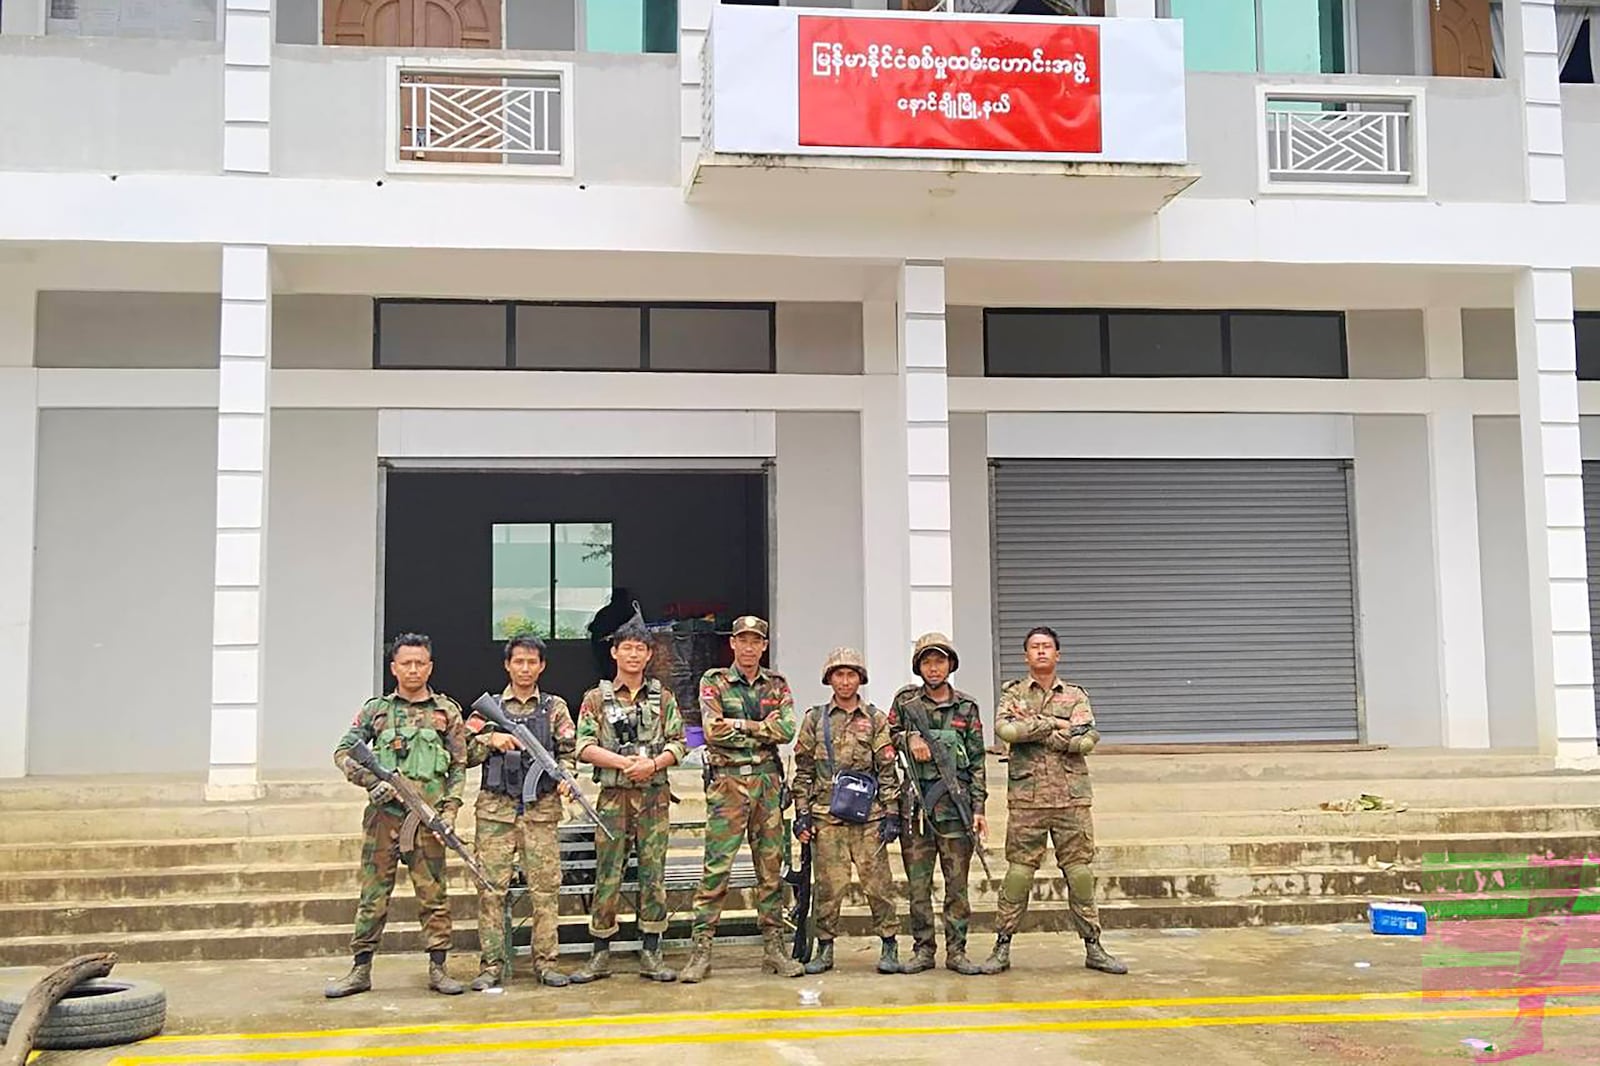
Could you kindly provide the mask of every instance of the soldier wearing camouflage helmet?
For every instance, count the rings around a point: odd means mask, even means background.
[[[949,637],[932,631],[917,638],[911,660],[912,670],[923,683],[905,686],[895,696],[888,716],[893,740],[910,770],[902,789],[906,814],[900,849],[908,880],[913,954],[903,967],[906,973],[924,972],[935,965],[936,943],[932,898],[935,861],[941,866],[945,888],[943,912],[947,968],[965,976],[983,972],[966,953],[970,913],[968,882],[974,851],[955,798],[944,790],[932,745],[940,746],[939,756],[954,768],[958,786],[964,790],[973,818],[973,829],[980,838],[987,833],[984,735],[978,705],[971,696],[952,687],[949,679],[959,666],[959,656]]]
[[[805,969],[790,957],[784,945],[782,861],[784,842],[782,791],[785,776],[778,747],[794,740],[796,724],[791,688],[783,675],[760,665],[767,648],[768,624],[751,614],[734,620],[730,640],[735,664],[707,671],[700,680],[700,706],[705,738],[707,820],[702,881],[696,896],[692,954],[679,976],[686,984],[704,980],[710,970],[711,946],[728,888],[733,859],[742,841],[748,838],[757,880],[754,898],[764,945],[762,964],[764,971],[787,977],[801,976]]]
[[[801,843],[813,842],[815,927],[818,940],[817,955],[804,967],[807,974],[819,974],[833,969],[838,920],[854,866],[871,909],[874,930],[881,940],[878,973],[901,973],[896,937],[899,926],[886,847],[900,835],[899,784],[888,715],[859,696],[859,688],[867,682],[867,670],[859,652],[843,647],[833,650],[823,666],[822,681],[832,689],[832,699],[809,709],[798,731],[794,751],[795,832]],[[869,785],[876,787],[870,802],[840,802],[839,789],[850,788],[863,797]]]
[[[1086,691],[1057,677],[1060,648],[1056,632],[1042,625],[1029,631],[1023,643],[1029,675],[1005,687],[997,712],[996,734],[1010,745],[1006,855],[1010,865],[998,897],[995,946],[983,965],[983,973],[998,973],[1010,968],[1010,943],[1027,908],[1036,870],[1043,860],[1047,845],[1053,844],[1056,862],[1066,880],[1072,924],[1085,944],[1085,967],[1113,974],[1126,974],[1127,967],[1104,950],[1100,942],[1101,928],[1094,898],[1092,790],[1086,758],[1100,741]]]

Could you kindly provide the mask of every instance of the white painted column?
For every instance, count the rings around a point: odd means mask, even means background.
[[[943,262],[910,261],[903,269],[900,333],[905,369],[905,401],[909,551],[909,622],[912,636],[931,630],[953,635],[951,506],[945,306],[945,272]]]
[[[901,353],[898,299],[870,299],[863,304],[864,378],[861,423],[864,649],[868,670],[880,696],[895,689],[885,681],[896,681],[907,676],[911,636],[909,609],[908,473],[905,377]]]
[[[702,53],[706,43],[715,0],[679,0],[680,112],[681,178],[686,183],[689,179],[701,150],[704,101],[703,90]]]
[[[272,48],[271,0],[225,0],[224,25],[223,170],[229,173],[270,174],[270,76]]]
[[[1596,732],[1577,386],[1575,371],[1572,282],[1570,270],[1537,268],[1523,271],[1516,280],[1515,305],[1519,405],[1528,554],[1536,712],[1541,748],[1555,755],[1559,764],[1593,763],[1596,758]]]
[[[48,0],[16,0],[0,5],[0,35],[40,36],[45,35],[49,4]]]
[[[1107,16],[1135,18],[1157,18],[1156,0],[1107,0],[1106,8]]]
[[[218,799],[250,798],[261,794],[257,764],[261,720],[262,642],[265,585],[266,483],[268,468],[271,281],[268,249],[258,246],[223,247],[217,465],[217,498],[212,677],[211,750],[207,796]]]
[[[1440,637],[1438,646],[1443,746],[1451,748],[1487,748],[1490,740],[1473,416],[1468,409],[1431,411],[1427,418],[1436,618]],[[1459,379],[1464,376],[1461,308],[1437,307],[1425,311],[1426,368],[1428,378]]]
[[[1528,199],[1536,203],[1565,203],[1566,197],[1563,133],[1559,79],[1561,65],[1557,40],[1554,0],[1504,0],[1506,75],[1520,83],[1523,97]]]
[[[0,509],[0,738],[0,779],[25,775],[28,739],[36,495],[37,436],[37,375],[33,367],[36,290],[31,280],[0,270],[0,499],[5,503]]]

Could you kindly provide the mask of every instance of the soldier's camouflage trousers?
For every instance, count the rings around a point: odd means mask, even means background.
[[[637,854],[638,909],[639,931],[645,934],[665,932],[668,922],[665,870],[670,828],[670,788],[665,783],[647,788],[608,787],[601,790],[597,806],[602,824],[612,831],[612,840],[596,829],[596,880],[589,926],[591,936],[608,940],[618,932],[617,916],[620,893],[630,848]]]
[[[999,895],[995,928],[996,934],[1014,934],[1028,905],[1034,873],[1044,859],[1047,844],[1053,844],[1057,864],[1067,883],[1071,918],[1075,931],[1084,939],[1098,938],[1101,929],[1094,897],[1094,880],[1091,865],[1095,852],[1091,807],[1082,806],[1039,809],[1009,808],[1005,850],[1009,867]]]
[[[783,930],[782,903],[783,899],[782,860],[784,837],[780,795],[782,780],[780,772],[759,773],[744,777],[719,772],[706,789],[707,820],[702,881],[695,897],[694,937],[714,935],[726,895],[733,861],[743,840],[749,839],[757,883],[753,894],[761,930]]]
[[[494,891],[480,889],[478,923],[482,970],[498,964],[509,968],[513,959],[507,948],[504,909],[506,892],[519,859],[526,878],[531,909],[530,923],[533,957],[541,969],[555,964],[558,954],[558,913],[561,878],[559,838],[560,799],[551,793],[513,822],[477,817],[475,839],[477,856]]]
[[[968,887],[969,872],[973,856],[972,844],[959,828],[952,826],[959,835],[947,836],[930,831],[922,833],[907,831],[900,839],[901,852],[907,877],[910,902],[910,924],[915,950],[931,952],[935,949],[935,933],[933,901],[935,859],[941,868],[944,884],[943,922],[947,954],[965,951],[971,914]]]
[[[887,851],[879,839],[879,821],[873,821],[862,825],[825,823],[817,821],[813,843],[814,929],[819,940],[831,940],[836,937],[841,908],[850,886],[852,863],[871,908],[874,935],[893,938],[899,929]]]
[[[399,861],[398,835],[405,816],[368,805],[363,820],[364,841],[362,853],[361,884],[350,947],[353,955],[376,951],[386,924]],[[446,895],[444,844],[425,829],[418,832],[416,848],[411,857],[410,875],[418,905],[427,950],[449,950],[452,927]]]

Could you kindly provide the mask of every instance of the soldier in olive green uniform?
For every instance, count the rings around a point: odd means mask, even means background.
[[[888,717],[896,749],[907,754],[915,778],[902,784],[906,816],[900,851],[907,874],[914,953],[904,966],[904,973],[919,973],[934,967],[936,946],[932,897],[935,860],[942,868],[945,890],[943,913],[947,968],[968,976],[982,973],[966,952],[970,913],[968,882],[974,849],[957,804],[943,786],[931,744],[938,744],[951,767],[973,815],[973,829],[980,839],[987,833],[984,735],[978,707],[972,697],[954,688],[948,680],[960,663],[951,639],[940,633],[927,633],[916,639],[911,666],[924,683],[903,687],[896,695]]]
[[[432,671],[431,640],[423,634],[405,633],[397,637],[390,648],[390,670],[396,681],[395,691],[366,702],[335,749],[334,762],[350,781],[368,790],[369,800],[363,819],[362,881],[351,946],[355,962],[349,975],[325,988],[327,998],[339,998],[371,989],[371,962],[385,926],[399,859],[406,854],[430,958],[429,988],[449,996],[465,991],[444,969],[452,931],[446,891],[444,844],[409,814],[392,787],[355,762],[348,752],[357,742],[367,741],[380,764],[405,776],[452,827],[461,806],[466,760],[466,739],[460,707],[448,697],[431,691],[427,683]]]
[[[850,888],[852,864],[858,872],[881,944],[878,973],[900,973],[896,936],[899,926],[886,847],[900,835],[899,785],[888,715],[860,698],[858,688],[867,681],[867,672],[859,651],[840,647],[831,653],[823,669],[823,683],[834,689],[831,701],[809,709],[800,727],[794,748],[795,833],[802,843],[813,842],[814,917],[819,949],[804,971],[815,975],[834,969],[834,942],[843,899]],[[835,802],[835,792],[844,787],[861,797],[869,780],[875,787],[870,803]]]
[[[1054,844],[1056,861],[1066,881],[1073,926],[1086,945],[1085,967],[1115,974],[1125,974],[1128,968],[1102,948],[1091,864],[1095,853],[1091,808],[1093,791],[1085,758],[1100,741],[1086,692],[1057,678],[1060,639],[1049,627],[1037,627],[1025,637],[1024,649],[1030,675],[1005,687],[997,713],[997,735],[1010,745],[1006,854],[1009,864],[997,907],[996,944],[982,971],[995,974],[1010,968],[1010,942],[1028,905],[1035,871],[1043,860],[1047,844]]]
[[[617,918],[619,895],[630,846],[637,855],[638,923],[643,942],[639,963],[639,976],[667,983],[678,976],[663,963],[659,941],[668,924],[665,877],[670,828],[670,791],[667,770],[687,757],[682,718],[674,694],[654,679],[646,681],[643,673],[652,656],[651,635],[637,614],[611,636],[611,655],[616,664],[616,677],[585,693],[579,712],[577,758],[594,765],[595,780],[602,784],[597,809],[610,837],[597,830],[595,892],[588,926],[594,945],[590,960],[571,977],[580,984],[610,976],[609,945],[619,928]]]
[[[500,986],[511,974],[513,958],[505,939],[504,897],[519,856],[529,890],[535,977],[546,986],[562,987],[569,979],[557,969],[559,892],[561,881],[559,826],[563,814],[562,795],[566,787],[537,769],[512,736],[473,713],[468,719],[468,766],[482,765],[481,788],[475,805],[477,856],[494,889],[479,889],[480,973],[471,986],[477,992]],[[539,691],[538,680],[546,665],[544,640],[532,635],[515,637],[504,646],[504,663],[510,681],[498,700],[507,718],[526,727],[549,753],[572,769],[576,732],[568,707],[561,697]],[[539,774],[534,803],[524,804],[524,780],[529,773]]]
[[[789,977],[801,976],[805,969],[790,957],[784,945],[782,860],[784,844],[781,793],[785,778],[778,747],[795,739],[796,723],[791,690],[783,676],[760,665],[767,646],[768,623],[754,616],[741,616],[732,626],[733,667],[707,671],[701,679],[700,699],[707,766],[707,821],[703,878],[695,899],[692,955],[679,976],[686,984],[702,980],[709,974],[712,941],[727,891],[732,862],[742,840],[749,839],[757,880],[755,901],[764,944],[763,971]]]

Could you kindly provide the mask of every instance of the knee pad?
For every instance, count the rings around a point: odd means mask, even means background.
[[[1072,900],[1087,902],[1092,901],[1094,894],[1094,878],[1092,870],[1088,865],[1070,865],[1063,871]]]
[[[1011,903],[1023,903],[1029,898],[1036,868],[1012,862],[1003,880],[999,894],[1002,899]]]

